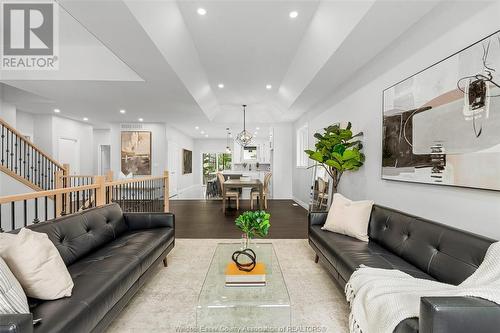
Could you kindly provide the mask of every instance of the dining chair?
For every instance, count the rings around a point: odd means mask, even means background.
[[[263,193],[264,206],[266,210],[268,207],[267,199],[269,195],[269,185],[272,174],[273,173],[269,172],[264,175]],[[250,201],[251,209],[253,209],[254,204],[254,200],[261,200],[263,199],[258,196],[260,195],[259,190],[258,188],[253,188],[251,191],[251,196]]]
[[[235,189],[228,189],[225,194],[228,199],[228,205],[229,207],[231,197],[235,198],[236,202],[236,207],[238,211],[239,209],[239,195],[240,197],[239,191],[238,191]],[[217,173],[217,177],[219,181],[221,187],[222,195],[223,196],[224,194],[222,190],[224,186],[225,179],[223,175],[221,173]],[[223,203],[224,205],[224,201],[222,201]]]
[[[327,207],[328,203],[328,182],[326,182],[323,178],[319,177],[318,180],[318,196],[317,200],[319,201],[318,208],[322,209],[320,208],[323,206],[323,202]],[[326,204],[325,202],[325,198],[326,200]]]

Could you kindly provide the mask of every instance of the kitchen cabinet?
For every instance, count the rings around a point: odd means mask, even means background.
[[[242,163],[242,147],[235,141],[234,140],[233,153],[233,163]]]

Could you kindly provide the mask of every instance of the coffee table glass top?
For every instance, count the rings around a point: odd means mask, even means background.
[[[254,243],[250,247],[256,254],[258,262],[263,262],[266,266],[266,286],[260,287],[225,287],[225,267],[231,260],[232,253],[237,250],[241,250],[241,243],[222,243],[217,245],[215,252],[198,299],[197,311],[197,326],[206,329],[213,329],[219,327],[221,331],[233,327],[257,328],[266,327],[280,327],[290,325],[290,300],[288,292],[279,263],[271,243]]]

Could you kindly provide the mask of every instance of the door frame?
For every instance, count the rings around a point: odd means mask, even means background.
[[[109,147],[109,170],[112,170],[112,166],[111,163],[112,159],[111,158],[112,154],[111,145],[109,144],[99,144],[98,147],[98,153],[97,174],[103,176],[105,175],[103,174],[101,174],[102,168],[102,147],[107,146],[105,147]]]

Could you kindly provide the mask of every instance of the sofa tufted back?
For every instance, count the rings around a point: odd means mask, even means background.
[[[483,260],[489,246],[494,240],[418,217],[385,207],[374,205],[370,219],[369,230],[370,241],[374,241],[427,273],[439,281],[456,285],[462,282],[474,272]]]
[[[54,220],[32,225],[28,227],[33,231],[46,233],[51,241],[53,242],[60,253],[66,265],[70,265],[90,252],[103,245],[115,239],[121,234],[128,230],[128,228],[124,220],[121,208],[116,204],[110,204],[105,206],[94,208],[78,213],[58,218]]]

